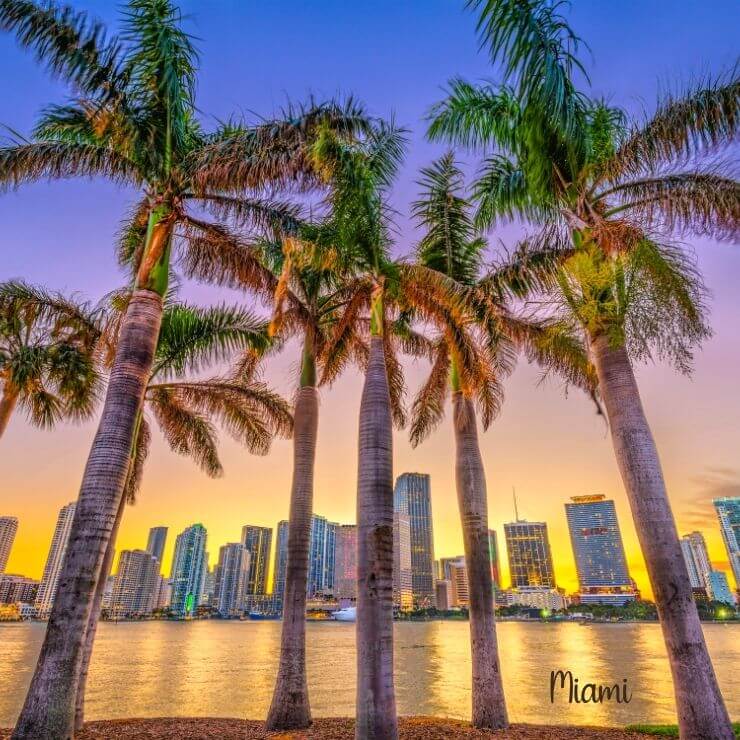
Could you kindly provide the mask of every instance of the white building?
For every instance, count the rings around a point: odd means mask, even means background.
[[[72,502],[60,510],[35,603],[36,613],[41,618],[48,618],[55,598],[59,576],[66,551],[76,508],[76,503]]]
[[[411,547],[411,533],[410,516],[395,511],[394,515],[393,538],[393,603],[395,607],[405,611],[413,608],[413,585]]]
[[[11,549],[18,529],[18,521],[17,517],[3,516],[0,519],[0,574],[5,572],[9,558]]]

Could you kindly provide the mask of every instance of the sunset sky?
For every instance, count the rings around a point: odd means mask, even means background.
[[[410,150],[392,201],[399,214],[397,254],[409,254],[419,236],[407,218],[419,170],[444,150],[425,141],[424,115],[448,79],[458,75],[475,80],[497,77],[475,40],[474,17],[462,9],[462,0],[376,0],[372,3],[230,0],[189,0],[181,5],[202,56],[197,103],[206,127],[233,115],[272,116],[286,101],[353,93],[376,115],[390,116],[412,129]],[[644,403],[657,440],[680,534],[699,528],[706,536],[713,561],[731,577],[711,498],[740,494],[740,394],[736,385],[740,360],[740,249],[695,239],[686,247],[695,250],[711,293],[711,321],[715,334],[697,355],[693,377],[684,377],[661,365],[639,366],[638,372]],[[488,481],[490,523],[503,543],[502,523],[513,518],[512,487],[516,487],[521,517],[548,522],[558,585],[574,591],[577,585],[563,505],[573,495],[601,493],[615,499],[632,575],[647,594],[649,586],[606,428],[587,400],[553,378],[539,385],[540,372],[523,362],[509,381],[503,414],[481,440]],[[654,107],[657,92],[728,67],[735,61],[740,10],[737,0],[623,0],[614,3],[575,0],[570,17],[575,30],[589,43],[592,92],[637,114]],[[96,300],[124,282],[111,243],[133,194],[96,180],[38,184],[0,197],[0,279],[21,278]],[[145,547],[148,527],[166,524],[170,529],[165,560],[167,573],[176,533],[197,520],[206,525],[212,565],[222,544],[238,540],[243,523],[273,526],[287,516],[291,469],[291,442],[276,441],[268,458],[250,457],[226,437],[222,448],[225,477],[210,481],[188,460],[173,455],[156,435],[137,504],[127,510],[117,549]],[[21,524],[7,570],[40,578],[59,507],[75,499],[95,425],[63,426],[52,432],[35,431],[17,414],[0,444],[0,515],[17,515]],[[362,379],[353,371],[322,393],[314,511],[342,523],[355,521],[357,419]],[[419,449],[411,450],[405,431],[395,434],[395,474],[414,471],[431,473],[436,556],[452,556],[463,551],[455,493],[451,429],[448,421]],[[51,80],[8,36],[0,35],[0,67],[3,73],[0,124],[27,135],[38,112],[48,103],[64,101],[65,88]],[[266,379],[288,397],[295,388],[296,348],[291,346],[267,367]],[[199,303],[247,300],[236,293],[185,283],[181,296]],[[114,22],[117,3],[78,0],[75,4]],[[407,363],[410,399],[424,377],[426,365]],[[491,235],[491,244],[511,243],[520,231],[512,226]]]

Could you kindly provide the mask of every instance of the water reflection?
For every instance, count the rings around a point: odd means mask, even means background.
[[[280,626],[278,622],[205,622],[183,623],[102,623],[90,675],[87,701],[89,718],[180,715],[264,717],[269,706],[277,666]],[[500,654],[510,716],[513,721],[618,725],[641,721],[670,722],[675,716],[669,669],[658,624],[606,625],[502,623],[498,624]],[[467,718],[470,712],[470,658],[467,622],[397,623],[395,661],[398,711],[403,714],[431,714]],[[334,623],[308,623],[307,663],[312,709],[316,716],[353,714],[355,698],[355,625]],[[0,626],[0,726],[11,724],[18,714],[43,637],[43,624],[4,624]],[[705,635],[731,716],[740,718],[740,625],[705,625]],[[614,684],[627,677],[634,696],[630,704],[568,704],[566,690],[550,705],[549,693],[550,670],[571,670],[581,683]]]

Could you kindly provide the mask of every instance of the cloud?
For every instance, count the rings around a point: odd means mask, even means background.
[[[702,473],[693,477],[690,481],[696,492],[681,502],[679,516],[681,528],[690,528],[699,529],[718,526],[717,514],[712,503],[713,499],[725,497],[740,497],[740,470],[728,467],[715,467],[707,469]]]

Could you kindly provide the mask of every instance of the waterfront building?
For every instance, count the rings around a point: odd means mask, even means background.
[[[415,605],[423,607],[435,605],[435,577],[432,512],[430,478],[429,474],[405,473],[397,478],[394,489],[394,511],[409,516],[410,529],[413,598]]]
[[[492,583],[494,590],[501,588],[500,567],[500,561],[498,544],[496,531],[492,529],[488,529],[488,535],[489,553],[491,568],[491,573]]]
[[[496,595],[501,606],[508,605],[518,605],[539,610],[558,611],[566,609],[570,601],[561,589],[533,586],[521,586]]]
[[[569,531],[578,575],[581,603],[607,603],[621,605],[636,598],[628,569],[614,502],[601,495],[571,497],[571,503],[565,503],[565,508]]]
[[[172,591],[171,610],[180,617],[192,616],[200,603],[205,571],[207,570],[206,547],[207,532],[201,523],[197,523],[185,529],[177,536],[171,571]]]
[[[443,580],[450,582],[450,592],[449,601],[453,607],[467,607],[469,604],[469,593],[467,571],[465,557],[461,555],[456,557],[440,559],[440,565],[443,575]]]
[[[439,579],[435,583],[436,608],[442,611],[447,611],[453,608],[452,589],[452,583],[448,580],[444,579]]]
[[[517,521],[504,524],[504,528],[509,564],[512,588],[533,587],[555,589],[556,583],[546,522]]]
[[[722,535],[731,569],[734,577],[736,589],[740,592],[740,497],[726,497],[713,500],[713,503],[718,515]]]
[[[730,589],[726,573],[715,570],[711,570],[708,575],[710,598],[714,601],[722,602],[734,606],[735,604],[735,599]]]
[[[113,590],[115,586],[116,577],[114,575],[110,575],[106,578],[101,603],[101,609],[110,612],[112,605]]]
[[[353,524],[343,524],[338,527],[336,537],[334,576],[334,596],[339,600],[347,600],[354,601],[357,597],[357,526]]]
[[[682,552],[689,576],[692,588],[704,588],[711,599],[711,588],[709,575],[713,568],[708,553],[706,542],[702,533],[695,531],[682,537],[680,542]]]
[[[412,609],[414,604],[413,593],[410,522],[407,515],[396,512],[394,513],[393,534],[393,606],[403,611]]]
[[[116,576],[112,593],[110,611],[113,618],[121,618],[147,616],[153,611],[157,594],[160,561],[149,552],[144,550],[124,550],[120,554]]]
[[[33,604],[36,598],[39,586],[39,581],[25,576],[0,573],[0,604],[9,604],[24,603]]]
[[[265,594],[267,590],[267,584],[272,537],[272,528],[250,525],[245,525],[242,529],[241,541],[250,553],[250,567],[247,590],[248,594]]]
[[[159,561],[161,569],[168,530],[168,527],[162,526],[150,528],[146,550],[155,558]]]
[[[5,572],[14,540],[18,529],[18,518],[9,516],[2,516],[0,519],[0,574]]]
[[[328,522],[324,516],[312,515],[309,550],[309,564],[307,588],[307,598],[312,598],[319,594],[326,594],[332,592],[334,584],[334,574],[335,558],[337,523]]]
[[[38,590],[35,605],[37,615],[42,618],[47,618],[53,605],[63,560],[67,547],[77,503],[73,502],[63,507],[59,513],[42,577]]]
[[[273,573],[273,593],[281,602],[284,595],[287,565],[288,549],[289,522],[285,520],[278,521],[277,529],[275,559],[275,563]]]
[[[218,564],[215,569],[215,585],[213,601],[214,606],[222,617],[239,617],[243,615],[245,608],[245,598],[248,594],[251,554],[243,542],[238,543],[229,543],[220,547]]]
[[[155,600],[154,609],[159,611],[169,609],[172,597],[172,583],[171,579],[166,578],[160,574],[158,578],[156,599]]]

